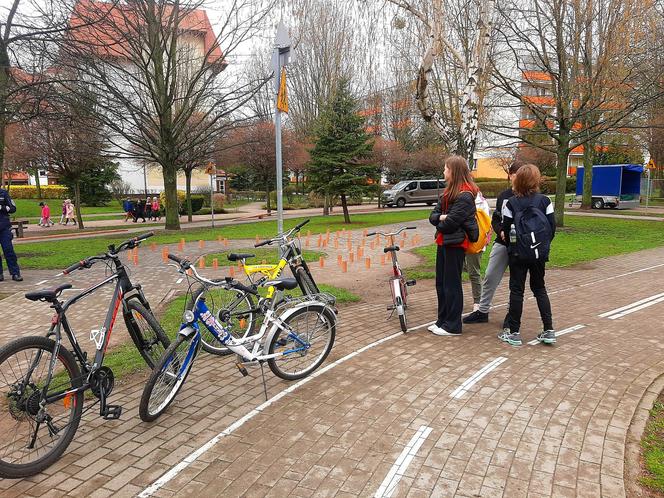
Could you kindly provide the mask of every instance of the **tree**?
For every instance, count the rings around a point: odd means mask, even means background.
[[[94,23],[94,27],[77,30],[63,47],[61,60],[71,74],[89,83],[102,121],[107,129],[115,151],[119,156],[157,164],[161,168],[164,180],[167,229],[180,229],[177,207],[177,172],[185,164],[191,164],[197,150],[206,150],[204,145],[215,142],[240,114],[243,106],[265,81],[242,82],[237,72],[224,72],[229,58],[239,45],[264,29],[263,21],[269,12],[270,2],[261,0],[234,0],[220,4],[223,8],[220,32],[215,35],[204,9],[206,0],[129,0],[113,5],[97,0],[77,4],[72,20],[74,26]]]
[[[118,164],[102,156],[99,161],[82,170],[79,177],[80,191],[80,198],[78,202],[91,206],[105,206],[113,197],[113,192],[111,189],[114,182],[119,181],[120,177],[117,172],[118,168]],[[62,178],[62,183],[70,188],[70,190],[75,196],[76,186],[70,175],[67,175]]]
[[[345,223],[350,223],[347,201],[348,196],[361,195],[367,188],[368,180],[378,181],[378,167],[369,160],[372,155],[373,144],[370,136],[365,132],[364,119],[358,115],[358,100],[351,94],[348,80],[341,79],[330,103],[319,118],[315,139],[308,171],[309,184],[315,192],[325,195],[326,203],[324,214],[329,214],[327,200],[336,195],[340,196],[343,210]]]

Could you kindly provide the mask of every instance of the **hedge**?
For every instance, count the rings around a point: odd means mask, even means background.
[[[37,187],[32,185],[13,185],[9,187],[9,192],[12,197],[16,199],[38,199]],[[41,187],[41,194],[43,199],[65,199],[70,196],[68,187],[60,185],[46,185]]]

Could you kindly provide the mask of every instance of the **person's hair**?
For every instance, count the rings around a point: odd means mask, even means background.
[[[519,169],[526,164],[522,161],[518,160],[516,160],[512,162],[508,168],[508,173],[509,175],[516,174]]]
[[[539,191],[541,178],[541,174],[537,166],[533,164],[525,164],[517,171],[512,188],[515,195],[519,197],[527,197]]]
[[[463,157],[456,155],[452,155],[445,160],[445,166],[447,166],[450,171],[450,179],[444,191],[444,196],[447,198],[448,202],[456,200],[465,185],[470,187],[473,196],[476,196],[479,191],[473,179],[467,162]]]
[[[39,203],[39,206],[43,207],[45,203],[43,201]]]

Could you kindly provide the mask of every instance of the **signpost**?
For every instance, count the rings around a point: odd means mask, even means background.
[[[215,227],[214,208],[214,192],[215,190],[214,185],[214,181],[216,173],[216,165],[211,161],[207,164],[205,172],[210,175],[211,194],[210,195],[211,217],[212,221],[211,225],[213,229]]]
[[[272,65],[275,77],[275,131],[277,194],[277,211],[278,233],[283,233],[283,183],[281,135],[281,112],[288,112],[288,106],[286,92],[285,67],[290,61],[291,53],[290,49],[291,41],[284,23],[280,22],[278,26],[275,41],[275,46],[272,58]]]

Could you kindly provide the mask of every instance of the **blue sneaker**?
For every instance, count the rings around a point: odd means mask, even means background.
[[[556,336],[554,331],[552,330],[544,330],[537,335],[537,339],[540,343],[547,344],[555,344],[556,342]]]
[[[512,333],[509,328],[504,328],[503,331],[498,334],[498,338],[502,341],[507,343],[513,346],[521,346],[522,344],[521,336],[519,332]]]

